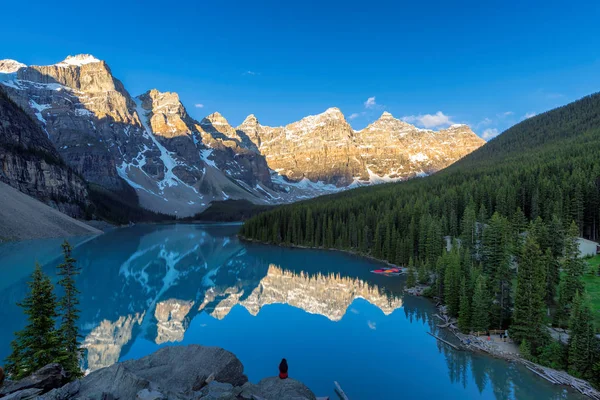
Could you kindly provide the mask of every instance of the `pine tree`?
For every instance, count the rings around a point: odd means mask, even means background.
[[[527,339],[523,339],[519,347],[519,352],[521,356],[522,357],[527,360],[529,360],[535,362],[537,361],[532,352],[531,347]]]
[[[446,263],[444,279],[444,301],[448,308],[448,311],[451,316],[458,316],[460,306],[461,274],[460,258],[457,247],[455,246],[450,253],[448,253],[443,256],[446,260]]]
[[[408,265],[407,276],[406,285],[409,289],[416,286],[416,270],[415,270],[413,258],[411,257],[409,261],[409,267]]]
[[[421,263],[421,264],[418,269],[418,282],[421,284],[426,284],[429,282],[429,278],[428,265],[425,263]]]
[[[557,260],[553,257],[551,248],[547,248],[542,260],[543,263],[546,267],[546,303],[547,307],[552,307],[555,303],[555,299],[560,278],[559,264]]]
[[[23,301],[16,304],[22,308],[27,316],[28,322],[24,329],[15,333],[16,337],[11,344],[12,352],[6,361],[6,370],[13,378],[17,380],[29,375],[40,368],[50,363],[57,361],[59,354],[60,340],[59,335],[55,328],[56,308],[56,297],[53,291],[53,286],[48,276],[44,274],[39,264],[37,264],[28,284],[29,292]]]
[[[474,331],[486,331],[489,327],[489,311],[490,299],[485,277],[481,274],[476,279],[474,289],[471,310],[472,315],[471,320],[471,326]]]
[[[528,235],[523,246],[521,261],[518,268],[517,283],[513,321],[510,327],[510,335],[518,342],[527,341],[532,355],[538,355],[538,348],[546,343],[547,333],[544,325],[545,297],[546,291],[545,266],[542,262],[540,249],[533,235]]]
[[[461,245],[470,250],[470,254],[472,254],[476,241],[477,224],[475,206],[472,200],[465,209],[461,223]]]
[[[491,316],[493,318],[491,322],[496,328],[501,328],[510,316],[511,305],[510,302],[511,281],[512,275],[510,268],[510,255],[509,251],[511,246],[509,223],[506,218],[495,212],[489,221],[489,225],[484,230],[483,254],[484,258],[483,260],[484,272],[488,275],[489,279],[490,289],[495,300],[492,306]]]
[[[582,278],[585,268],[583,260],[579,258],[580,254],[577,240],[577,236],[579,232],[577,225],[572,222],[565,240],[564,257],[562,268],[565,273],[561,279],[559,290],[559,300],[557,310],[555,317],[555,323],[563,327],[569,319],[572,302],[577,292],[583,293],[583,285]]]
[[[471,325],[471,310],[470,297],[467,289],[467,285],[466,280],[462,280],[461,284],[460,303],[458,319],[458,328],[463,332],[469,332]]]
[[[65,370],[70,373],[73,378],[83,376],[79,363],[82,350],[80,346],[78,328],[76,324],[79,318],[80,311],[78,307],[79,303],[78,296],[80,292],[76,287],[75,282],[75,276],[80,273],[80,268],[76,264],[76,260],[71,256],[72,248],[66,240],[62,245],[64,258],[64,262],[58,266],[58,270],[57,275],[61,277],[57,284],[63,288],[64,294],[58,304],[58,308],[61,324],[59,330],[60,337],[62,344],[61,348],[62,352],[60,361]]]
[[[587,374],[592,371],[594,361],[593,358],[595,341],[594,332],[594,326],[592,316],[587,298],[580,296],[578,291],[573,300],[571,315],[569,326],[570,331],[568,357],[568,372],[573,376],[585,378]]]

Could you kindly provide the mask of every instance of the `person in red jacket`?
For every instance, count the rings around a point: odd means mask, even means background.
[[[287,379],[288,377],[288,366],[287,362],[285,358],[283,358],[279,366],[279,378],[282,379]]]

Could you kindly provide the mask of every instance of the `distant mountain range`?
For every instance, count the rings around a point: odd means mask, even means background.
[[[153,211],[187,217],[203,210],[214,200],[243,199],[259,204],[280,204],[365,185],[402,180],[430,174],[446,167],[485,143],[465,125],[454,125],[439,131],[424,130],[397,119],[387,112],[363,130],[354,131],[338,108],[330,108],[321,114],[307,117],[283,127],[262,126],[254,115],[249,115],[239,127],[232,127],[220,113],[214,113],[197,122],[189,115],[176,93],[151,90],[136,97],[131,96],[122,83],[113,76],[107,63],[89,55],[76,55],[49,66],[27,66],[13,60],[0,60],[0,88],[31,117],[45,137],[36,141],[47,153],[65,162],[65,173],[62,186],[50,185],[47,192],[29,193],[47,200],[56,187],[63,187],[62,210],[72,215],[81,215],[88,200],[85,186],[81,186],[81,177],[91,184],[118,195],[135,191],[142,207]],[[32,185],[26,180],[48,168],[40,167],[33,174],[31,165],[13,164],[11,175],[20,177],[21,184],[10,178],[2,179],[18,187]],[[0,118],[7,120],[15,117],[7,117],[0,109]],[[30,171],[28,176],[23,172],[27,167]],[[0,138],[4,128],[0,123]],[[3,174],[7,174],[5,161]]]

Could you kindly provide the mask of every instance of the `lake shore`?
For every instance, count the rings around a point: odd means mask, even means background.
[[[466,335],[459,332],[456,332],[448,327],[443,328],[448,329],[460,343],[461,349],[503,360],[507,362],[515,362],[523,365],[533,373],[553,384],[569,387],[590,398],[596,400],[600,400],[600,391],[596,390],[586,381],[573,377],[566,372],[556,370],[536,364],[522,358],[517,352],[498,349],[494,346],[487,344],[486,341],[473,335]],[[363,258],[388,266],[398,267],[398,265],[377,259],[371,256],[352,251],[332,248],[314,247],[290,244],[279,244],[275,246],[286,248],[293,248],[315,250],[324,250],[344,253]],[[247,242],[273,246],[275,244],[247,238],[241,235],[238,235],[239,240]],[[406,290],[407,293],[414,296],[423,297],[419,295]]]
[[[236,235],[241,241],[246,242],[267,245],[272,246],[276,246],[284,248],[292,248],[314,250],[321,250],[337,252],[349,254],[358,257],[362,258],[384,265],[392,267],[402,268],[402,266],[378,259],[374,257],[364,254],[349,250],[338,249],[334,248],[314,247],[291,244],[275,244],[270,242],[266,242],[253,239],[247,238],[241,235]]]

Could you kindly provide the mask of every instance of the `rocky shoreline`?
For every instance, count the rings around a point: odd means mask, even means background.
[[[7,381],[0,388],[0,399],[5,400],[24,400],[28,399],[55,400],[83,399],[92,400],[130,399],[143,400],[253,400],[277,400],[281,399],[316,400],[315,394],[301,382],[290,378],[268,377],[255,384],[251,383],[243,372],[244,367],[234,354],[221,348],[196,345],[165,347],[141,359],[124,361],[93,372],[81,379],[65,384],[68,378],[60,365],[52,363],[29,377],[17,382]]]
[[[600,391],[596,390],[588,381],[571,376],[566,372],[543,366],[525,359],[521,356],[516,345],[508,345],[504,342],[498,343],[492,340],[487,340],[479,336],[461,333],[456,326],[456,320],[449,317],[446,313],[446,306],[438,304],[437,308],[441,313],[433,315],[439,319],[442,323],[437,325],[439,328],[446,329],[459,340],[460,345],[448,344],[460,350],[467,350],[476,353],[483,354],[509,362],[519,363],[538,376],[554,384],[570,387],[583,395],[595,400],[600,400]],[[423,290],[422,286],[418,285],[417,287],[404,289],[406,292],[412,295],[420,295],[418,290]],[[434,335],[437,339],[445,342],[444,340]]]

